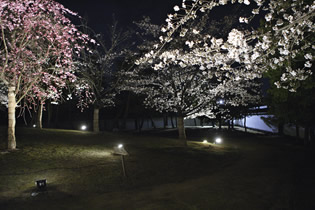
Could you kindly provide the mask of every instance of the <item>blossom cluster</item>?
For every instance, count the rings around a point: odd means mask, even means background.
[[[298,87],[297,82],[307,79],[312,73],[312,66],[314,62],[314,51],[315,47],[313,41],[315,29],[314,23],[315,9],[315,2],[291,0],[283,1],[272,0],[268,1],[264,0],[190,0],[192,1],[183,0],[182,5],[174,7],[175,14],[169,14],[166,20],[166,25],[162,29],[163,35],[159,37],[160,43],[155,45],[154,48],[136,61],[136,64],[149,63],[153,63],[153,59],[161,61],[154,65],[154,69],[161,70],[170,65],[179,63],[182,67],[193,66],[200,66],[200,70],[215,68],[223,70],[215,75],[221,78],[225,77],[232,80],[236,78],[247,80],[262,77],[263,73],[271,69],[276,69],[285,67],[283,74],[275,84],[279,87],[285,88],[295,92]],[[265,30],[258,30],[254,29],[243,31],[236,29],[232,29],[227,39],[223,37],[213,37],[209,34],[205,34],[201,37],[186,40],[186,44],[189,48],[189,50],[176,49],[164,50],[165,46],[176,39],[176,36],[185,37],[190,32],[196,34],[200,33],[199,29],[186,27],[188,22],[204,14],[213,10],[215,8],[229,3],[233,4],[238,3],[246,5],[255,4],[252,10],[252,16],[248,17],[239,17],[240,24],[248,24],[256,16],[262,15],[267,12],[264,17],[265,23]],[[291,64],[301,61],[301,54],[303,64],[298,66]]]
[[[78,31],[77,29],[66,16],[67,14],[74,15],[77,14],[67,9],[62,5],[56,2],[49,0],[0,0],[0,18],[1,40],[0,55],[2,59],[0,61],[0,80],[8,87],[15,87],[17,103],[22,101],[32,103],[36,100],[44,101],[48,99],[58,100],[62,93],[62,89],[66,88],[68,83],[74,83],[77,79],[73,70],[73,57],[75,52],[77,55],[86,44],[93,41],[86,35]]]

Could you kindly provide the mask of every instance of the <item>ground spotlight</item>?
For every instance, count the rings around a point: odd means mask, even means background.
[[[207,140],[203,140],[203,143],[208,143],[208,141]]]
[[[87,128],[87,126],[86,125],[82,125],[81,128],[81,130],[86,130]]]
[[[47,180],[46,179],[42,179],[40,180],[36,180],[35,183],[36,187],[37,185],[38,190],[43,191],[47,190],[46,189],[47,184]]]
[[[221,144],[222,143],[222,139],[218,137],[218,138],[215,139],[215,143],[217,144]]]
[[[35,124],[31,127],[35,128],[36,126],[36,124]]]
[[[119,148],[123,148],[123,144],[119,144],[118,147]]]

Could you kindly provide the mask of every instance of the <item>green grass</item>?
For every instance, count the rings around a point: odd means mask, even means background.
[[[44,178],[48,179],[48,187],[49,195],[53,197],[66,196],[80,196],[86,194],[117,192],[122,190],[145,189],[163,184],[181,182],[209,174],[226,164],[231,164],[237,160],[238,154],[236,150],[213,145],[209,147],[197,142],[189,142],[188,147],[182,147],[180,141],[176,139],[161,137],[106,133],[94,134],[90,132],[46,129],[41,130],[20,128],[17,131],[17,144],[18,150],[0,155],[0,199],[9,202],[16,199],[29,201],[31,192],[37,191],[34,185],[35,180]],[[122,142],[130,155],[125,157],[128,178],[123,178],[120,156],[112,154],[114,146]]]
[[[221,132],[209,129],[187,129],[187,134],[190,140],[187,147],[181,146],[182,142],[176,139],[176,130],[164,130],[144,132],[140,134],[114,133],[103,133],[95,134],[88,132],[65,130],[18,128],[17,133],[17,140],[18,150],[7,153],[0,151],[0,209],[133,209],[212,209],[242,210],[253,209],[315,209],[315,203],[313,198],[315,194],[315,171],[306,149],[290,143],[289,139],[264,136],[225,131]],[[125,156],[127,177],[123,176],[120,156],[112,155],[113,147],[122,142],[130,155]],[[31,198],[31,193],[36,191],[34,180],[45,178],[48,180],[48,191]],[[223,145],[206,144],[200,143],[205,137],[210,141],[217,136],[223,137]],[[0,142],[5,140],[5,128],[0,128]]]

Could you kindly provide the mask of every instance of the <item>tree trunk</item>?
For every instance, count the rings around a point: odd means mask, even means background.
[[[234,128],[234,118],[232,118],[232,121],[231,126],[233,130]]]
[[[173,116],[171,114],[171,120],[172,128],[176,128],[175,127],[173,120]]]
[[[123,117],[123,123],[122,128],[125,129],[126,129],[127,122],[127,118],[129,114],[130,102],[131,96],[131,92],[129,92],[127,98],[126,104]]]
[[[37,119],[36,126],[37,128],[42,129],[42,124],[43,110],[43,105],[40,101],[38,112],[37,115]]]
[[[284,134],[284,123],[280,122],[278,125],[278,134],[281,136],[285,135]]]
[[[246,115],[245,114],[244,121],[244,125],[245,133],[247,133],[246,119]]]
[[[168,126],[168,115],[167,114],[163,114],[164,125],[164,129],[166,129]]]
[[[142,116],[139,127],[139,132],[141,132],[144,122],[144,120]]]
[[[184,122],[184,117],[182,116],[178,116],[177,119],[177,124],[178,128],[179,138],[180,139],[184,140],[184,145],[187,146],[186,136]]]
[[[93,132],[98,133],[99,131],[99,108],[95,107],[94,106],[93,115]]]
[[[151,116],[150,118],[151,124],[154,129],[156,129],[156,126]]]
[[[16,121],[15,116],[16,102],[15,87],[9,87],[8,90],[8,143],[7,147],[9,150],[13,150],[16,149],[16,144],[15,129]]]

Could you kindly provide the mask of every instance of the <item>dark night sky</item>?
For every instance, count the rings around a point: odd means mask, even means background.
[[[181,5],[182,0],[55,0],[62,4],[67,8],[75,12],[79,13],[79,15],[83,17],[87,15],[89,20],[89,26],[93,28],[97,32],[102,32],[106,26],[112,23],[112,15],[115,14],[115,18],[119,21],[117,22],[122,26],[131,26],[132,22],[133,21],[142,19],[143,16],[148,16],[151,18],[153,23],[160,24],[165,23],[165,19],[167,18],[167,14],[173,13],[173,7],[176,5]]]

